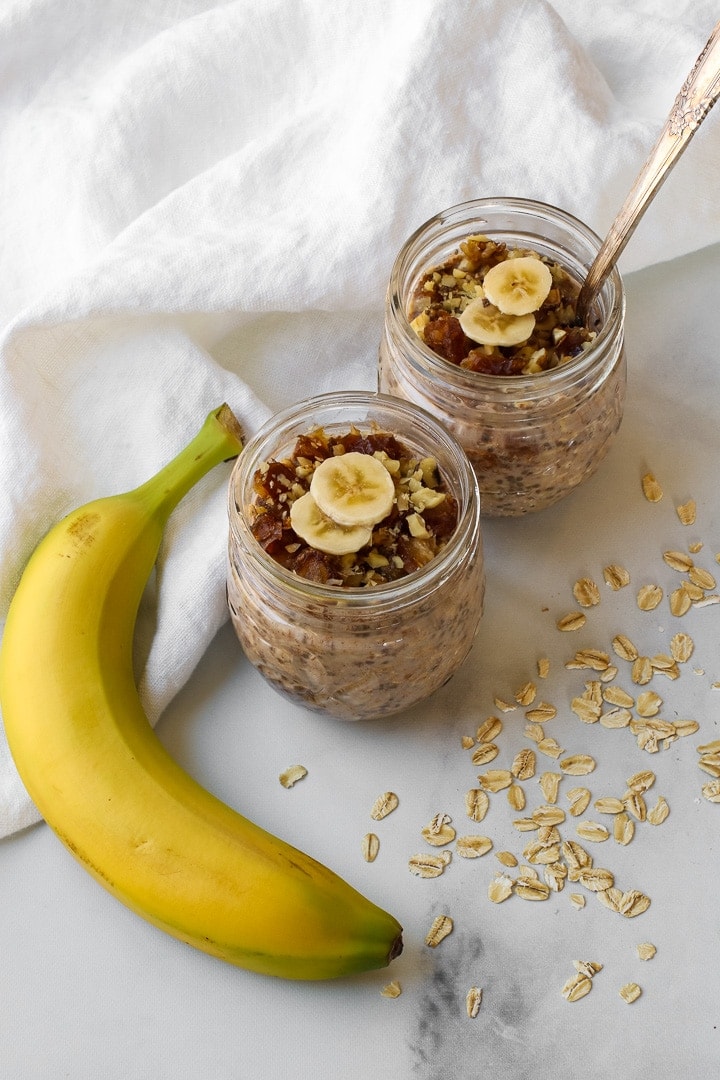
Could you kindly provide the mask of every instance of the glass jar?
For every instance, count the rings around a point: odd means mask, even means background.
[[[484,577],[477,482],[466,456],[450,432],[417,407],[383,395],[357,391],[326,394],[305,401],[277,415],[248,443],[233,468],[229,492],[229,549],[227,587],[231,619],[246,655],[275,690],[311,709],[345,721],[387,717],[425,699],[448,680],[460,666],[471,648],[483,611]],[[395,581],[365,587],[322,584],[305,579],[281,566],[256,540],[249,526],[247,509],[253,501],[253,476],[265,461],[290,456],[297,438],[321,427],[326,433],[344,434],[354,427],[364,432],[379,430],[391,433],[421,458],[434,456],[446,488],[458,502],[458,522],[446,545],[424,566]]]
[[[552,369],[530,375],[491,375],[461,368],[435,354],[411,328],[408,314],[417,283],[428,270],[443,263],[469,235],[484,234],[513,248],[530,249],[562,266],[578,282],[582,281],[601,243],[598,237],[581,222],[555,207],[525,199],[479,199],[452,207],[426,222],[410,237],[396,258],[387,291],[385,321],[379,355],[379,390],[419,404],[445,423],[466,451],[478,478],[484,515],[516,516],[552,505],[593,474],[608,451],[622,420],[626,383],[624,343],[625,296],[621,277],[615,269],[599,294],[593,314],[594,340],[581,354]]]

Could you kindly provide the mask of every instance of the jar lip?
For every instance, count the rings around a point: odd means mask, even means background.
[[[498,376],[462,368],[447,361],[431,350],[413,330],[406,312],[403,285],[405,265],[410,255],[432,231],[454,222],[459,225],[466,220],[469,236],[475,226],[489,225],[489,233],[493,234],[491,224],[481,220],[483,214],[495,210],[515,213],[521,216],[544,216],[578,234],[589,247],[593,259],[602,244],[601,239],[590,227],[569,212],[545,202],[515,197],[490,197],[470,200],[453,205],[429,218],[410,235],[396,256],[391,272],[386,298],[386,316],[415,357],[442,379],[453,378],[477,390],[508,392],[512,390],[527,395],[545,391],[550,383],[555,389],[558,382],[570,381],[585,374],[605,352],[609,342],[615,341],[623,326],[625,311],[625,294],[623,280],[616,265],[600,290],[599,300],[604,303],[606,312],[592,345],[577,356],[557,367],[529,375]],[[557,244],[542,237],[536,230],[535,234],[548,248],[560,251]]]
[[[228,487],[228,517],[231,537],[242,542],[265,572],[285,590],[324,602],[329,600],[345,606],[363,606],[386,603],[396,604],[416,599],[419,589],[425,594],[442,584],[449,563],[459,548],[475,535],[480,537],[480,494],[477,478],[463,449],[453,435],[422,407],[385,394],[369,391],[336,391],[315,396],[287,408],[270,418],[247,443],[234,464]],[[368,412],[386,410],[426,426],[418,428],[431,455],[440,448],[450,455],[456,467],[460,490],[453,492],[458,499],[459,517],[454,533],[439,553],[426,565],[397,580],[372,586],[343,587],[311,581],[286,569],[264,550],[252,533],[236,501],[235,490],[243,490],[262,460],[266,460],[269,443],[273,436],[282,437],[282,433],[307,416],[307,430],[312,430],[315,414],[327,408],[368,406]],[[350,416],[342,425],[363,424],[363,420]],[[399,439],[409,438],[401,432]],[[370,414],[365,422],[373,421]]]

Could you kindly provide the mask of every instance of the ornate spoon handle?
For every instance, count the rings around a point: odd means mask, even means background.
[[[613,223],[589,271],[578,296],[578,321],[585,324],[596,296],[623,250],[644,212],[720,94],[720,23],[718,23],[676,98],[672,109],[657,141]]]

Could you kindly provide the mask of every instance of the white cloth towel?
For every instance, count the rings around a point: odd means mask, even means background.
[[[5,0],[0,15],[0,614],[3,619],[23,566],[47,527],[74,505],[133,486],[148,477],[192,436],[209,409],[227,399],[249,434],[272,412],[310,394],[341,388],[373,388],[384,293],[393,258],[409,233],[438,210],[471,197],[507,195],[541,199],[569,210],[603,232],[642,164],[685,77],[719,16],[712,0],[606,0],[601,5],[565,0],[337,0],[104,0]],[[161,554],[156,589],[145,598],[139,629],[142,696],[153,724],[189,675],[224,619],[225,471],[218,469],[185,500],[174,516]],[[625,272],[720,241],[720,112],[707,120],[646,216],[622,260]],[[38,820],[0,734],[0,836]]]

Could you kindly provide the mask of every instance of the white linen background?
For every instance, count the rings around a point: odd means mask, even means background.
[[[0,611],[3,620],[26,558],[51,523],[75,505],[143,481],[189,440],[209,410],[227,399],[250,434],[271,412],[311,394],[341,388],[373,388],[386,282],[394,256],[409,233],[437,211],[468,198],[503,195],[541,199],[567,209],[604,232],[658,133],[676,93],[720,14],[712,0],[606,0],[602,5],[565,0],[365,0],[362,4],[316,0],[105,0],[5,0],[0,15]],[[142,695],[152,723],[185,682],[225,618],[224,580],[226,467],[205,478],[174,514],[138,627]],[[720,113],[708,119],[651,208],[621,262],[626,272],[720,242],[720,205],[715,187],[720,163]],[[0,735],[0,836],[38,821]]]

